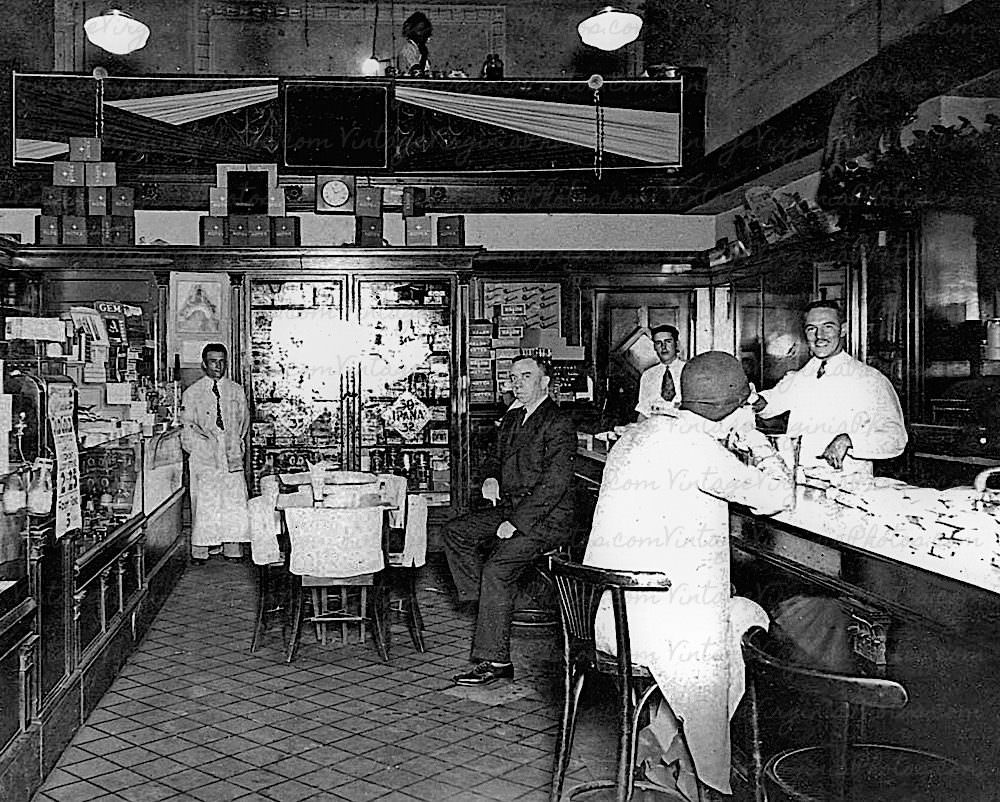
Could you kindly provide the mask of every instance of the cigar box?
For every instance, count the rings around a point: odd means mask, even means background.
[[[99,162],[101,159],[101,140],[95,137],[69,137],[69,160],[75,162]]]
[[[465,217],[460,215],[458,216],[446,216],[437,218],[437,243],[439,247],[465,247]]]
[[[85,170],[86,163],[80,162],[74,162],[58,161],[53,163],[53,178],[52,183],[56,186],[84,186],[86,177]]]
[[[213,217],[225,217],[228,213],[228,204],[227,195],[228,191],[226,187],[209,187],[209,214]]]
[[[88,218],[84,216],[72,215],[65,215],[62,219],[62,226],[60,243],[64,245],[88,245]]]
[[[134,216],[134,189],[131,187],[115,186],[109,190],[110,214],[118,216]]]
[[[431,222],[429,218],[425,217],[407,217],[405,220],[405,244],[408,246],[424,246],[428,247],[432,245],[431,228]]]
[[[377,217],[382,215],[382,188],[378,187],[360,187],[356,189],[355,214],[362,217]]]
[[[85,180],[87,186],[103,186],[112,187],[116,185],[116,165],[112,162],[87,162],[85,165]]]
[[[50,215],[40,215],[35,217],[35,243],[38,245],[56,245],[60,244],[60,239],[61,217]]]
[[[101,216],[109,214],[109,190],[103,187],[88,187],[85,189],[86,195],[86,214],[94,216]]]
[[[227,245],[227,219],[224,217],[214,216],[200,217],[200,244],[203,246],[210,246],[217,247]]]
[[[101,228],[101,244],[109,246],[126,246],[135,244],[135,222],[132,216],[106,215],[100,218]]]
[[[300,217],[290,217],[280,216],[271,218],[272,232],[272,241],[275,246],[282,247],[296,247],[301,244],[300,221]]]
[[[356,217],[356,244],[363,247],[380,247],[383,243],[383,222],[381,217]]]
[[[230,215],[228,218],[228,244],[232,246],[243,247],[249,245],[248,230],[248,217],[244,215]]]
[[[250,215],[247,219],[247,244],[254,247],[268,247],[271,243],[271,232],[270,219],[265,215]]]
[[[40,201],[41,214],[44,216],[56,216],[64,214],[64,195],[65,187],[55,186],[47,186],[42,189]]]

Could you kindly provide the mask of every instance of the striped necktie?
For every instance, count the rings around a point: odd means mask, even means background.
[[[218,382],[213,380],[213,386],[212,391],[216,400],[216,424],[219,429],[224,431],[225,429],[222,415],[221,404],[221,399],[218,387]]]
[[[823,377],[826,371],[827,360],[823,359],[816,373],[816,378],[818,379]]]

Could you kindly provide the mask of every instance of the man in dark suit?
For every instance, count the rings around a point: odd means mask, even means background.
[[[449,522],[444,534],[445,551],[461,602],[478,602],[478,613],[471,653],[473,669],[454,678],[457,684],[478,686],[514,676],[509,654],[511,620],[517,581],[540,554],[570,540],[574,511],[572,487],[576,437],[572,421],[549,397],[550,367],[531,355],[515,358],[511,371],[515,400],[500,424],[498,464],[491,476],[484,484],[484,496],[500,500],[496,506],[468,514]]]

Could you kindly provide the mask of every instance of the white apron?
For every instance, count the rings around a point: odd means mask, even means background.
[[[190,476],[190,494],[192,509],[192,523],[191,546],[196,547],[218,546],[226,542],[250,542],[247,489],[243,470],[233,471],[215,466],[204,465],[192,459],[189,464]],[[219,438],[217,442],[219,450],[218,464],[227,465],[223,439]]]

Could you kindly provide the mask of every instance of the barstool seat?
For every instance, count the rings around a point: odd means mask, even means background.
[[[898,745],[868,743],[864,736],[866,709],[897,710],[907,705],[907,693],[901,684],[888,679],[831,673],[789,662],[768,650],[769,636],[763,628],[753,627],[742,638],[742,648],[747,670],[747,684],[753,742],[753,764],[750,777],[752,798],[769,802],[948,802],[952,800],[983,802],[997,798],[989,781],[948,757]],[[783,694],[796,693],[826,702],[830,735],[827,743],[784,750],[764,762],[762,753],[759,694],[765,685]],[[855,741],[850,737],[855,731],[861,734]]]
[[[558,603],[554,583],[549,568],[551,557],[558,557],[568,560],[570,556],[569,545],[562,545],[546,551],[539,555],[533,562],[531,568],[532,574],[524,594],[531,599],[531,604],[515,608],[512,614],[512,626],[528,628],[535,628],[559,625]]]

